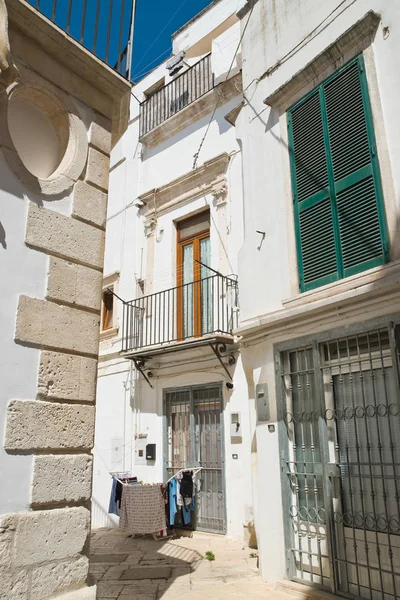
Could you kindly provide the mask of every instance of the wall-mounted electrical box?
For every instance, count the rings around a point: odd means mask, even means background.
[[[256,398],[256,402],[257,418],[258,422],[265,422],[270,420],[270,409],[268,391],[267,383],[258,383],[255,388]]]
[[[156,459],[156,444],[147,444],[146,447],[146,460],[155,461]]]
[[[123,451],[124,447],[123,440],[120,438],[117,439],[112,439],[111,442],[112,447],[111,454],[111,464],[113,469],[115,465],[119,465],[122,463],[123,459]]]

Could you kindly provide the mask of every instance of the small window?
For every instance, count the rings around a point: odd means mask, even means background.
[[[114,299],[113,292],[109,290],[103,291],[102,308],[102,329],[103,331],[111,329],[113,326],[113,319]]]
[[[151,86],[151,87],[144,91],[144,94],[146,99],[153,95],[157,92],[161,90],[165,85],[165,79],[164,77],[158,81]]]

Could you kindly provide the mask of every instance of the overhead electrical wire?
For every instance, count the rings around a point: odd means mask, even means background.
[[[175,17],[176,16],[187,1],[188,0],[183,0],[168,22],[166,24],[164,27],[156,37],[146,51],[142,56],[140,60],[136,66],[137,69],[143,61],[143,59],[149,52],[161,36],[166,30]]]
[[[171,50],[169,47],[158,56],[150,62],[138,72],[135,73],[135,79],[139,78],[144,77],[146,76],[148,72],[148,68],[160,59],[166,55],[171,54]],[[156,67],[160,65],[155,65],[157,66],[153,68],[158,68]]]
[[[197,167],[198,158],[207,136],[213,120],[222,98],[223,96],[219,95],[216,103],[207,126],[206,130],[197,151],[194,155],[193,169]],[[236,49],[232,60],[227,74],[223,83],[224,83],[228,80],[238,53],[241,47],[242,42],[254,9],[254,4],[250,11],[250,13],[242,32],[240,38],[239,42]]]

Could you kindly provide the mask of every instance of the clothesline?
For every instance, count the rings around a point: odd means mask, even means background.
[[[164,487],[168,485],[169,482],[180,474],[184,472],[192,472],[194,476],[201,471],[204,467],[187,467],[179,470],[170,477],[163,485]],[[121,479],[119,478],[120,472],[114,472],[110,471],[109,474],[120,483],[123,485],[126,485],[126,483],[123,479],[127,479],[132,477],[137,477],[130,472],[122,472],[127,477]],[[138,480],[138,483],[144,483],[143,480]]]
[[[163,485],[166,486],[170,481],[176,477],[181,473],[186,472],[192,472],[194,476],[204,468],[202,467],[187,467],[181,469],[172,475]]]
[[[130,472],[114,472],[110,471],[109,473],[113,479],[114,478],[117,481],[123,485],[125,485],[127,481],[123,481],[126,480],[131,478],[135,478],[137,479],[136,475]],[[125,476],[123,479],[119,478],[118,475],[122,475],[123,473]],[[142,480],[137,480],[139,484]]]

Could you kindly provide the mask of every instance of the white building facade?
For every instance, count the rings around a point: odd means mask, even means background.
[[[163,482],[181,468],[203,467],[196,479],[197,518],[194,528],[239,538],[247,537],[253,520],[250,451],[250,429],[246,382],[234,330],[238,325],[237,255],[244,238],[240,147],[237,142],[232,119],[241,101],[240,24],[236,14],[238,0],[217,0],[173,36],[173,59],[164,62],[135,86],[131,102],[129,128],[112,152],[106,242],[102,323],[97,394],[96,434],[94,455],[93,526],[118,526],[118,518],[108,514],[112,473],[129,471],[146,482]]]
[[[236,120],[236,134],[242,148],[245,239],[239,255],[241,357],[249,388],[254,511],[262,577],[270,581],[288,580],[319,586],[338,594],[370,599],[400,597],[399,506],[399,283],[400,251],[399,228],[399,127],[396,92],[399,88],[399,5],[385,0],[360,0],[339,2],[250,0],[241,12],[244,105]]]

